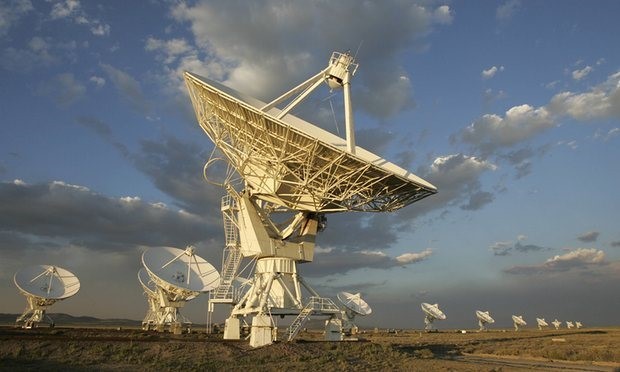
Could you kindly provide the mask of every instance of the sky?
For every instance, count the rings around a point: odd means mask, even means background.
[[[426,179],[438,188],[437,194],[392,213],[345,213],[328,215],[327,229],[318,236],[314,262],[300,265],[300,273],[322,295],[334,298],[339,291],[359,292],[374,310],[370,316],[357,319],[358,325],[397,328],[423,328],[422,302],[438,303],[448,319],[437,323],[438,329],[476,327],[475,310],[489,310],[498,327],[509,327],[513,313],[535,325],[535,317],[580,321],[587,326],[617,325],[620,305],[620,195],[620,49],[617,45],[619,1],[322,1],[60,1],[0,0],[0,298],[0,313],[21,313],[27,303],[12,281],[15,271],[33,264],[55,264],[76,273],[82,283],[78,295],[54,305],[49,311],[108,318],[142,319],[148,305],[136,278],[143,252],[151,247],[195,245],[198,254],[220,269],[224,237],[219,202],[225,190],[205,182],[201,174],[214,146],[197,124],[182,77],[184,71],[197,73],[267,102],[324,68],[333,51],[351,51],[360,65],[351,83],[357,144]],[[334,133],[344,133],[341,96],[324,87],[292,113]],[[195,323],[206,321],[207,295],[189,302],[182,312]],[[227,310],[220,308],[215,317],[223,320]]]

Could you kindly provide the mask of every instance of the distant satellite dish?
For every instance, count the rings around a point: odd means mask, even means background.
[[[570,321],[566,321],[566,325],[568,329],[572,329],[574,326],[574,324]]]
[[[433,321],[437,319],[440,320],[446,320],[446,315],[439,309],[438,304],[434,304],[422,303],[421,306],[422,309],[425,314],[425,330],[429,331],[432,327]]]
[[[539,330],[542,330],[543,328],[548,326],[548,324],[545,320],[544,318],[536,318],[537,325]]]
[[[184,250],[172,247],[150,248],[142,254],[142,262],[150,280],[148,282],[145,275],[139,273],[139,280],[145,290],[147,297],[151,296],[153,288],[149,282],[153,283],[156,289],[155,298],[157,302],[156,318],[155,327],[162,332],[168,325],[176,334],[181,332],[182,323],[191,324],[188,320],[180,315],[179,310],[188,301],[196,297],[201,293],[207,292],[217,287],[220,282],[220,276],[217,270],[208,262],[195,254],[194,246],[189,246]]]
[[[344,305],[346,309],[343,313],[343,317],[344,323],[342,328],[345,333],[353,334],[357,333],[357,327],[353,322],[356,315],[366,316],[372,313],[372,309],[361,297],[360,293],[353,294],[348,292],[342,291],[337,294],[338,300]]]
[[[53,327],[53,321],[46,316],[45,312],[47,308],[56,302],[70,297],[76,294],[80,288],[80,283],[77,277],[72,273],[65,269],[56,266],[46,265],[37,265],[24,268],[14,275],[14,281],[19,290],[27,299],[28,303],[28,307],[25,311],[16,321],[17,325],[21,323],[24,328],[31,328],[46,318],[50,320],[50,323]]]
[[[494,323],[494,319],[490,316],[489,311],[485,311],[477,310],[475,313],[478,320],[479,326],[479,331],[487,330],[486,324]]]
[[[556,319],[551,323],[554,325],[554,326],[557,331],[560,328],[561,324],[561,322]]]
[[[525,326],[528,324],[523,320],[522,316],[520,316],[512,315],[512,319],[514,324],[515,330],[516,331],[518,331],[519,330],[521,326]]]
[[[583,327],[582,323],[577,321],[576,323],[575,321],[575,326],[578,330],[579,329]]]

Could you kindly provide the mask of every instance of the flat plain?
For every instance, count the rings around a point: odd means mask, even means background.
[[[519,371],[523,370],[620,371],[620,328],[612,327],[571,330],[543,330],[527,329],[517,332],[510,330],[491,330],[487,332],[445,330],[440,332],[425,333],[417,330],[393,331],[367,331],[357,335],[356,340],[341,342],[322,342],[322,331],[302,331],[295,342],[277,342],[270,346],[254,349],[250,348],[247,340],[225,342],[219,334],[211,334],[195,329],[189,334],[176,335],[124,328],[79,328],[67,327],[24,329],[5,326],[0,328],[0,370],[57,370],[72,371],[95,370],[211,370],[226,371],[239,370],[250,371],[313,370],[378,371],[382,370],[423,371]]]

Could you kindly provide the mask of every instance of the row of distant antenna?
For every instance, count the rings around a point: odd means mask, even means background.
[[[438,304],[421,303],[421,307],[425,315],[425,331],[431,331],[434,320],[445,320],[446,316],[439,308]],[[479,331],[484,331],[488,330],[487,325],[496,322],[491,316],[489,311],[485,311],[477,310],[475,313],[479,326]],[[515,331],[519,331],[523,327],[527,325],[527,323],[523,318],[523,316],[512,315],[512,320],[514,325]],[[579,329],[583,327],[582,323],[577,321],[574,322],[566,321],[566,328],[570,329],[575,328]],[[544,328],[549,326],[544,318],[536,318],[537,325],[539,330],[543,330]],[[556,330],[560,329],[562,323],[556,319],[552,323]]]

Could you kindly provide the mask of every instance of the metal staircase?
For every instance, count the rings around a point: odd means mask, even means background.
[[[237,205],[235,200],[231,195],[227,195],[222,198],[221,209],[223,216],[225,236],[225,246],[223,256],[222,268],[220,285],[213,291],[211,299],[221,303],[235,303],[235,298],[233,288],[233,282],[236,276],[242,257],[239,247],[239,236],[238,227],[236,223],[236,217]]]
[[[292,341],[297,335],[311,315],[319,314],[322,315],[332,315],[340,312],[339,308],[335,305],[331,299],[320,297],[310,297],[310,300],[291,324],[287,330],[286,336],[288,341]]]

